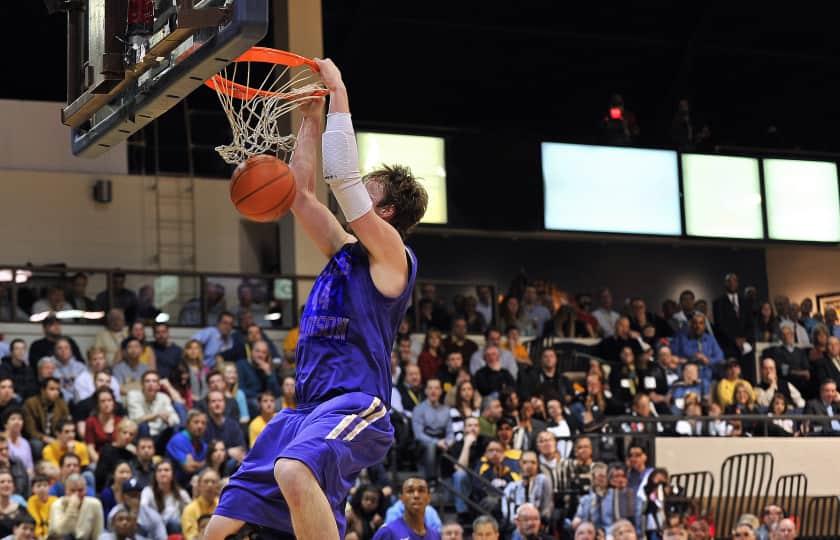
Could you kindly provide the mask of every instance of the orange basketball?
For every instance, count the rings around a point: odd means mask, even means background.
[[[278,158],[268,155],[257,155],[251,157],[237,166],[233,173],[230,186],[230,196],[231,200],[239,212],[248,219],[259,222],[270,222],[275,221],[281,217],[289,210],[295,197],[296,187],[293,175],[287,164]]]

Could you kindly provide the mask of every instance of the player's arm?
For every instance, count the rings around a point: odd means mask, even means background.
[[[350,113],[348,95],[339,71],[332,61],[316,59],[324,83],[330,92],[330,104],[326,127],[323,137],[324,177],[340,205],[351,228],[368,252],[371,262],[371,276],[377,288],[386,296],[395,297],[402,293],[406,285],[408,264],[404,245],[399,233],[378,212],[385,214],[393,209],[373,207],[370,195],[363,184],[359,169],[358,154]]]
[[[304,115],[298,134],[296,148],[289,164],[296,183],[296,194],[291,209],[297,221],[323,254],[330,257],[346,243],[356,241],[353,237],[345,231],[337,219],[327,207],[316,198],[315,189],[317,158],[317,151],[321,134],[320,119],[323,109],[323,98],[318,98],[302,105],[299,109]]]

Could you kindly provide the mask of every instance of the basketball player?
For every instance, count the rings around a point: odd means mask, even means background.
[[[206,540],[221,540],[237,531],[246,522],[270,529],[268,535],[306,540],[343,538],[345,533],[344,500],[361,469],[381,462],[392,444],[393,431],[388,414],[391,391],[390,354],[398,326],[405,313],[417,272],[416,256],[403,244],[404,235],[424,216],[428,194],[404,167],[385,168],[361,178],[347,94],[339,71],[331,60],[317,60],[322,79],[330,94],[329,114],[322,138],[324,175],[353,232],[349,234],[315,195],[316,152],[323,98],[304,105],[297,147],[290,164],[298,189],[292,208],[293,216],[329,260],[314,284],[302,315],[297,353],[297,408],[284,410],[271,420],[223,492],[206,532]]]

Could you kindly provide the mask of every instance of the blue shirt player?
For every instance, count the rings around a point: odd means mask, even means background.
[[[400,321],[405,314],[417,271],[417,261],[402,239],[424,215],[428,194],[405,167],[387,167],[361,177],[347,94],[339,69],[329,60],[317,60],[323,82],[330,94],[329,113],[322,138],[324,175],[353,233],[348,233],[326,206],[319,202],[314,194],[316,158],[323,98],[313,98],[300,107],[304,117],[298,135],[297,149],[289,163],[298,189],[291,209],[297,223],[330,260],[315,282],[303,310],[297,354],[296,409],[285,409],[271,420],[221,494],[217,509],[206,529],[205,540],[221,540],[237,531],[246,522],[268,529],[272,537],[337,540],[345,535],[344,501],[360,470],[383,461],[392,443],[393,431],[388,414],[391,392],[390,353]]]
[[[410,477],[403,482],[401,490],[400,499],[404,505],[406,511],[402,517],[383,526],[374,535],[373,540],[440,540],[442,536],[435,530],[426,526],[425,519],[426,509],[430,502],[430,492],[426,480],[418,477]]]

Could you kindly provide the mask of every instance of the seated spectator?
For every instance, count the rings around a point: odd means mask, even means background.
[[[505,457],[503,444],[496,440],[490,440],[487,445],[478,472],[483,479],[502,493],[509,483],[520,480],[521,476],[516,470],[520,467],[518,462]],[[474,483],[472,491],[474,498],[480,501],[493,495],[485,485],[485,483]]]
[[[228,456],[227,448],[224,442],[218,439],[213,439],[208,443],[208,447],[206,464],[206,468],[210,468],[216,471],[222,479],[223,483],[234,473],[238,466],[237,462]],[[193,481],[193,488],[196,480],[194,476]]]
[[[77,358],[81,358],[81,354],[78,346],[72,338],[62,335],[62,329],[60,321],[56,317],[51,315],[45,318],[42,322],[44,337],[31,343],[29,351],[29,365],[37,365],[39,360],[44,357],[52,357],[55,352],[55,343],[59,338],[64,337],[70,342],[73,354]]]
[[[650,346],[654,346],[659,340],[672,336],[672,331],[666,320],[651,312],[646,312],[646,303],[641,297],[631,298],[630,307],[630,322],[631,332],[639,335],[642,340]]]
[[[61,457],[59,464],[59,473],[58,480],[52,484],[49,491],[50,495],[60,497],[65,494],[65,482],[68,477],[73,474],[81,474],[87,484],[87,496],[96,496],[94,476],[87,470],[83,472],[81,466],[79,457],[75,454],[67,453]],[[55,468],[55,464],[45,460],[41,462]]]
[[[75,540],[98,540],[103,530],[103,515],[102,506],[99,500],[92,496],[86,496],[86,485],[85,480],[80,474],[72,474],[65,479],[66,494],[54,502],[50,509],[48,535],[64,538],[71,537]]]
[[[117,512],[126,509],[133,514],[137,516],[137,528],[139,533],[144,537],[150,540],[167,540],[166,530],[162,519],[159,513],[153,507],[140,505],[141,494],[143,487],[137,478],[131,478],[123,482],[122,489],[122,503],[114,507],[107,516],[107,520],[110,524]]]
[[[129,417],[136,422],[141,436],[150,436],[157,441],[168,436],[180,423],[180,418],[174,408],[168,395],[160,391],[160,378],[156,371],[151,370],[143,373],[141,380],[142,390],[130,390],[126,398]]]
[[[794,324],[790,321],[784,321],[780,326],[782,344],[768,349],[764,354],[774,358],[779,374],[799,388],[806,390],[810,388],[811,380],[810,363],[806,349],[797,346]]]
[[[413,410],[421,401],[423,395],[422,376],[419,367],[412,364],[404,366],[404,377],[403,382],[399,385],[398,390],[402,403],[404,415],[410,418]]]
[[[242,416],[239,409],[236,399],[226,396],[228,388],[223,373],[214,369],[207,373],[206,377],[207,385],[207,394],[204,399],[200,400],[196,405],[197,409],[209,414],[209,392],[214,391],[218,391],[222,393],[224,397],[225,405],[224,413],[226,417],[238,419]]]
[[[66,338],[59,338],[55,344],[55,352],[54,359],[56,366],[54,376],[60,380],[63,400],[68,403],[72,403],[78,399],[75,393],[75,380],[83,373],[87,372],[85,365],[74,357],[70,343]]]
[[[8,375],[2,375],[0,378],[0,416],[4,416],[12,410],[20,409],[21,405],[21,401],[17,395],[16,397],[13,379]]]
[[[474,377],[480,369],[486,365],[486,352],[487,348],[495,348],[499,354],[501,364],[501,368],[506,370],[515,380],[518,374],[518,366],[516,360],[511,352],[501,348],[501,332],[495,328],[488,328],[485,334],[485,345],[474,353],[470,358],[469,370]]]
[[[92,462],[98,462],[99,452],[104,445],[113,441],[117,428],[122,417],[117,415],[115,410],[116,404],[115,396],[110,388],[102,387],[94,394],[97,404],[92,415],[88,417],[82,425],[85,442]]]
[[[253,447],[258,436],[269,422],[274,416],[276,412],[276,401],[274,395],[269,392],[264,392],[259,395],[259,414],[249,423],[249,447]]]
[[[551,319],[551,313],[545,306],[540,303],[535,285],[527,285],[524,290],[521,304],[520,313],[517,324],[522,335],[528,337],[538,337],[542,334],[547,322]]]
[[[549,480],[555,512],[551,522],[555,522],[565,516],[565,510],[570,499],[568,493],[572,483],[571,472],[573,467],[572,460],[564,460],[557,450],[557,441],[554,435],[548,431],[543,431],[537,434],[537,446],[540,471]]]
[[[23,406],[25,431],[26,435],[29,440],[35,458],[40,458],[44,446],[54,441],[54,434],[53,430],[60,421],[70,418],[69,409],[60,395],[60,382],[57,378],[51,377],[41,381],[41,389],[39,395],[31,397],[25,401]]]
[[[779,377],[776,367],[776,361],[770,357],[764,357],[761,363],[760,381],[756,389],[756,401],[759,406],[765,408],[769,408],[771,401],[776,393],[781,393],[785,398],[787,402],[800,409],[804,408],[805,401],[797,387],[783,377]]]
[[[131,390],[142,390],[142,379],[144,374],[151,369],[140,361],[143,349],[142,343],[137,339],[133,337],[127,337],[122,344],[122,360],[113,366],[112,375],[116,378],[120,385],[120,390],[123,396],[126,396]]]
[[[467,337],[467,324],[466,319],[462,316],[456,316],[453,321],[450,333],[442,342],[442,346],[444,353],[447,357],[454,352],[460,353],[462,359],[470,359],[474,353],[478,350],[478,345],[472,340]]]
[[[500,528],[498,523],[491,515],[485,514],[478,517],[472,522],[473,540],[500,540]]]
[[[516,325],[511,325],[507,328],[506,335],[506,340],[503,346],[504,350],[510,351],[517,363],[525,364],[530,366],[532,362],[529,355],[528,350],[520,340],[520,334],[519,329]]]
[[[798,531],[796,522],[791,518],[786,518],[780,520],[775,530],[771,532],[770,540],[793,540],[797,538]]]
[[[478,420],[473,417],[469,417],[465,419],[464,435],[462,440],[456,442],[448,448],[447,452],[461,466],[454,468],[452,475],[453,486],[461,493],[469,496],[472,490],[472,478],[464,469],[477,471],[481,458],[490,439],[480,434]],[[454,502],[455,508],[461,518],[468,515],[469,509],[466,502],[460,497],[456,496]],[[445,473],[452,469],[445,460],[447,465],[444,469]]]
[[[30,478],[34,473],[34,466],[31,448],[28,441],[23,437],[22,432],[24,421],[23,412],[19,409],[13,409],[6,412],[3,420],[5,440],[9,453],[9,458],[20,464]]]
[[[581,426],[575,417],[558,399],[549,399],[546,403],[548,418],[546,430],[552,433],[558,440],[558,448],[561,455],[564,459],[569,457],[572,451],[572,439],[581,432]]]
[[[220,492],[220,478],[217,472],[211,469],[207,469],[199,475],[197,489],[198,494],[193,501],[186,506],[181,517],[181,522],[182,532],[184,540],[199,540],[198,520],[200,516],[211,514],[214,512],[218,503],[218,496]]]
[[[784,516],[784,511],[780,506],[773,504],[769,504],[764,507],[761,516],[761,524],[755,532],[758,540],[769,540],[771,532],[775,530]]]
[[[521,456],[521,451],[513,447],[513,430],[516,422],[511,418],[503,416],[497,423],[496,439],[502,446],[505,459],[509,461],[511,467],[514,471],[519,472],[519,460]]]
[[[56,424],[57,437],[43,448],[43,457],[42,458],[58,466],[62,457],[67,453],[74,454],[79,458],[81,467],[87,467],[90,463],[90,459],[85,444],[76,440],[76,434],[75,423],[70,419],[64,419]]]
[[[570,408],[584,431],[598,429],[605,420],[607,415],[617,415],[625,413],[625,406],[616,400],[610,392],[604,387],[602,376],[593,374],[586,377],[587,392],[579,397],[577,402],[573,403]]]
[[[498,394],[507,388],[512,390],[515,386],[515,380],[513,375],[506,369],[502,366],[501,353],[499,348],[493,345],[489,345],[484,348],[484,357],[485,365],[478,370],[474,375],[476,389],[484,396],[494,394]]]
[[[437,457],[438,451],[445,451],[451,441],[451,422],[449,409],[441,402],[442,390],[440,381],[434,377],[427,381],[425,391],[426,399],[414,408],[412,412],[412,425],[415,438],[420,445],[423,451],[421,463],[421,469],[426,479],[430,481],[437,478],[438,474]]]
[[[570,380],[559,370],[557,352],[553,349],[547,348],[542,351],[540,366],[521,366],[517,383],[517,390],[520,396],[524,400],[530,399],[531,395],[538,394],[550,398],[560,399],[565,404],[569,404],[575,395]]]
[[[480,409],[481,399],[482,399],[479,393],[475,391],[474,387],[472,384],[472,378],[468,371],[462,367],[458,372],[456,376],[454,386],[447,392],[443,402],[451,407],[454,407],[456,402],[457,390],[462,383],[470,383],[473,408]]]
[[[204,440],[204,436],[207,426],[207,417],[203,412],[196,410],[191,410],[187,417],[186,428],[172,437],[169,441],[166,448],[166,455],[174,462],[176,469],[176,477],[182,486],[188,486],[190,478],[198,471],[204,467],[208,449],[207,444]]]
[[[100,536],[100,540],[149,540],[144,536],[139,535],[138,530],[137,515],[133,513],[128,509],[121,506],[118,510],[114,512],[109,522],[110,531],[106,531]]]
[[[829,331],[823,323],[818,323],[811,333],[811,347],[808,351],[808,357],[809,361],[815,364],[825,356],[828,350]],[[811,367],[816,368],[816,364]],[[811,382],[815,382],[813,378]]]
[[[280,410],[291,409],[295,409],[297,406],[297,401],[295,391],[296,380],[291,376],[284,377],[281,385],[280,404]]]
[[[687,327],[694,314],[695,310],[694,306],[695,302],[695,296],[692,290],[685,290],[680,293],[679,300],[678,310],[674,312],[669,321],[670,324],[675,333],[682,329]]]
[[[637,492],[639,496],[646,498],[644,489],[649,477],[654,470],[652,467],[648,467],[648,454],[643,445],[635,444],[631,444],[627,451],[627,471],[628,485]]]
[[[128,448],[136,436],[138,431],[136,423],[127,418],[123,418],[117,425],[113,441],[102,446],[94,474],[95,480],[96,491],[99,492],[105,487],[108,477],[119,462],[124,461],[131,462],[136,455]]]
[[[18,519],[13,522],[12,534],[4,537],[3,540],[34,540],[35,523],[33,519],[29,514],[24,512]]]
[[[733,404],[735,387],[740,383],[745,383],[752,394],[752,387],[748,381],[740,378],[741,371],[740,364],[735,360],[730,360],[727,364],[725,377],[718,382],[716,394],[717,402],[724,408]]]
[[[820,383],[830,379],[835,381],[840,380],[840,338],[832,336],[828,338],[827,351],[824,357],[816,362],[814,368],[816,381]]]
[[[150,485],[155,467],[155,461],[158,457],[156,454],[155,441],[150,437],[142,436],[137,439],[135,455],[131,462],[132,468],[134,472],[134,477],[138,479],[143,486]]]
[[[24,400],[38,393],[38,385],[35,372],[34,373],[27,357],[27,353],[26,342],[21,339],[14,339],[9,343],[10,350],[8,355],[3,357],[0,363],[0,379],[7,376],[11,378],[14,382],[14,387],[19,400]]]
[[[723,352],[714,336],[706,331],[707,322],[706,317],[702,313],[696,312],[692,318],[688,328],[677,333],[670,342],[670,349],[672,354],[687,361],[692,361],[701,366],[701,378],[709,384],[714,377],[716,369],[725,361]]]
[[[244,396],[249,404],[255,404],[258,397],[261,393],[270,392],[275,395],[279,395],[281,391],[275,371],[273,370],[267,342],[259,340],[252,345],[250,357],[243,357],[236,360],[235,366],[237,373],[239,390],[244,393]]]
[[[47,291],[46,297],[38,300],[32,305],[32,314],[34,315],[46,312],[50,312],[54,314],[73,309],[71,304],[66,301],[64,290],[59,286],[50,286]]]
[[[441,345],[442,341],[441,332],[436,329],[431,329],[427,331],[422,350],[418,358],[417,364],[421,371],[421,377],[424,383],[430,379],[436,377],[438,372],[443,365],[443,350]]]
[[[519,507],[513,521],[516,528],[511,538],[513,540],[553,540],[554,536],[542,532],[543,527],[542,516],[538,506],[529,502],[524,504]]]
[[[443,390],[445,395],[449,393],[457,384],[457,379],[460,372],[464,370],[463,361],[463,356],[459,351],[454,351],[446,354],[444,365],[439,370],[436,376],[441,382],[443,386]]]
[[[601,534],[596,537],[596,530],[594,524],[588,521],[582,521],[575,530],[574,540],[595,540],[598,538],[606,538],[606,534],[602,529],[597,532]]]
[[[777,392],[771,400],[768,409],[768,416],[773,417],[778,417],[791,414],[791,408],[785,396]],[[795,425],[793,419],[788,419],[776,418],[768,428],[769,435],[789,435],[791,436],[795,434]]]
[[[756,341],[761,342],[773,342],[780,339],[780,335],[779,320],[775,313],[772,303],[768,301],[763,301],[760,306],[755,321]]]
[[[645,502],[635,491],[627,485],[626,468],[622,463],[614,463],[609,466],[608,472],[609,488],[603,500],[600,524],[596,522],[596,526],[608,529],[614,525],[618,526],[624,520],[631,523],[637,535],[641,536],[643,527],[642,518]]]
[[[113,392],[115,396],[121,397],[120,385],[116,378],[112,377],[110,369],[107,364],[107,361],[104,350],[93,347],[88,350],[87,357],[87,369],[76,377],[74,384],[74,397],[75,401],[71,404],[71,411],[74,415],[78,414],[76,410],[82,402],[89,399],[100,385],[97,384],[97,377],[101,373],[106,373],[108,376],[108,386]],[[86,415],[79,419],[79,421],[83,421]],[[89,414],[92,407],[87,409]]]
[[[182,360],[183,351],[180,347],[172,342],[168,325],[163,323],[156,323],[153,330],[154,340],[151,346],[156,359],[156,367],[162,379],[168,379],[171,372]]]
[[[102,490],[99,497],[103,507],[103,514],[107,517],[113,508],[122,503],[123,499],[123,487],[124,483],[132,478],[132,470],[128,461],[122,461],[117,463],[111,474],[111,483]]]
[[[352,495],[345,513],[347,523],[345,540],[359,540],[370,539],[384,522],[384,518],[387,508],[387,500],[379,487],[369,484],[361,486],[355,490]]]
[[[625,347],[621,350],[620,357],[620,365],[616,366],[610,371],[609,380],[609,384],[617,399],[624,403],[630,403],[638,392],[643,392],[649,390],[644,388],[643,381],[642,370],[637,364],[637,359],[630,347]]]
[[[480,430],[481,434],[490,437],[496,437],[497,423],[502,418],[503,412],[501,404],[497,398],[489,397],[485,397],[482,403],[481,415],[479,416]]]
[[[34,520],[34,532],[35,538],[42,539],[47,537],[50,507],[59,498],[49,494],[50,481],[49,478],[43,475],[37,475],[32,478],[32,494],[27,501],[27,510]]]
[[[674,383],[670,390],[670,397],[672,402],[671,409],[671,413],[678,416],[683,414],[685,407],[685,400],[687,395],[693,394],[699,397],[702,403],[709,403],[710,399],[710,388],[707,382],[700,378],[700,373],[699,366],[694,363],[686,363],[683,367],[681,379]],[[654,400],[655,393],[651,393],[651,399]],[[660,412],[658,406],[656,411]]]
[[[129,336],[133,337],[138,340],[141,344],[142,351],[140,357],[140,362],[147,365],[150,370],[157,370],[157,362],[154,349],[151,344],[147,341],[145,324],[139,320],[132,323],[129,328]]]
[[[699,420],[699,417],[703,416],[703,409],[698,397],[697,400],[685,403],[684,412],[684,419],[676,422],[675,431],[678,435],[687,436],[706,436],[710,434],[707,422]]]
[[[608,468],[606,464],[602,463],[594,463],[591,470],[592,479],[590,488],[587,493],[580,498],[571,526],[576,532],[585,522],[600,523],[601,518],[600,513],[603,505],[603,501],[609,487],[608,480]]]
[[[124,340],[129,337],[129,330],[126,324],[125,312],[121,309],[115,308],[108,310],[106,317],[106,328],[97,333],[94,345],[94,347],[105,350],[109,365],[113,366],[120,361],[122,354],[122,349]]]
[[[186,507],[192,502],[187,492],[174,481],[174,469],[171,461],[164,459],[156,467],[150,484],[145,486],[142,491],[140,500],[141,506],[149,507],[160,515],[169,534],[176,534],[181,532],[181,517]]]
[[[733,403],[727,406],[724,410],[725,414],[735,414],[754,415],[759,413],[758,409],[755,404],[754,393],[751,386],[745,381],[741,381],[735,385]],[[761,426],[755,421],[733,421],[736,436],[752,435],[756,433]]]
[[[27,510],[25,506],[13,498],[15,491],[15,483],[11,473],[7,470],[0,470],[0,537],[5,537],[13,533],[14,523],[18,521],[27,514]]]
[[[633,401],[631,412],[631,416],[638,419],[638,421],[630,421],[621,425],[623,431],[627,433],[649,433],[658,432],[660,433],[664,431],[664,426],[659,422],[655,422],[649,421],[658,416],[650,398],[645,394],[637,394]],[[645,444],[650,444],[651,441],[646,441]]]
[[[242,462],[246,452],[246,445],[243,434],[238,422],[231,417],[225,415],[225,396],[221,391],[213,390],[208,394],[209,407],[208,421],[203,436],[205,443],[217,439],[224,442],[229,457],[238,463]]]
[[[580,318],[576,308],[570,304],[565,304],[558,309],[552,318],[545,323],[541,336],[546,337],[569,338],[587,338],[596,337],[596,332],[586,321]]]
[[[517,425],[514,429],[513,436],[512,447],[521,451],[536,449],[536,435],[547,428],[547,424],[541,420],[534,417],[534,405],[529,401],[523,401],[519,410],[519,419]]]
[[[620,355],[622,350],[626,347],[630,347],[636,357],[644,352],[642,346],[639,340],[631,335],[630,321],[628,317],[619,317],[614,325],[614,330],[613,334],[602,339],[595,347],[595,355],[610,364],[616,366],[620,364]]]
[[[211,370],[204,365],[204,353],[203,345],[199,342],[195,340],[190,340],[186,342],[183,351],[183,360],[182,364],[188,366],[189,376],[189,384],[191,391],[193,401],[197,403],[205,398],[209,389],[207,383],[207,375]]]
[[[248,405],[245,394],[239,387],[239,381],[237,368],[235,363],[231,362],[225,362],[222,367],[222,373],[226,387],[224,394],[227,399],[232,399],[236,402],[240,415],[238,419],[240,423],[246,426],[250,421],[250,414]]]
[[[584,489],[588,489],[591,484],[592,467],[594,466],[593,453],[593,444],[592,439],[585,435],[581,435],[576,438],[573,449],[574,453],[573,459],[567,459],[563,464],[567,468],[566,473],[567,479],[571,486]]]
[[[521,478],[507,485],[504,491],[504,501],[502,505],[502,515],[513,525],[516,516],[521,506],[527,503],[531,503],[538,509],[537,516],[547,522],[551,517],[553,509],[553,495],[551,483],[545,475],[539,472],[539,466],[537,454],[532,451],[525,451],[521,456],[519,461]]]
[[[212,368],[216,366],[217,362],[217,357],[233,347],[233,338],[232,334],[234,322],[234,316],[228,312],[221,312],[218,316],[218,322],[214,325],[206,327],[194,334],[192,338],[197,341],[202,345],[204,354],[204,363],[205,367]],[[208,312],[208,323],[210,318]]]
[[[819,397],[808,402],[805,409],[804,414],[826,416],[830,419],[823,422],[812,422],[812,433],[825,436],[830,435],[835,436],[840,434],[840,399],[838,399],[837,384],[833,379],[826,379],[821,382]]]

